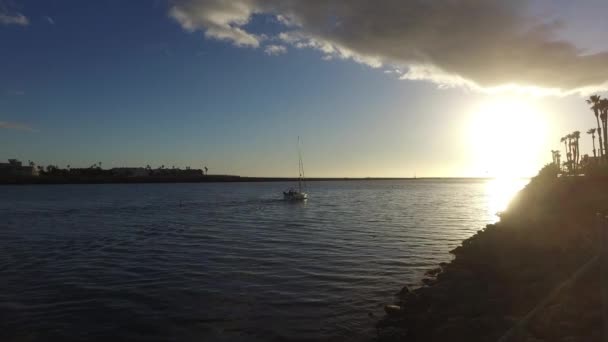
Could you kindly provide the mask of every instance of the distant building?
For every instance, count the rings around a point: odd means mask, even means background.
[[[117,168],[112,168],[111,171],[113,176],[124,177],[144,177],[149,175],[149,171],[145,168],[141,167],[121,167]]]
[[[36,168],[32,162],[27,166],[23,166],[21,161],[14,159],[8,159],[8,163],[0,163],[0,176],[5,177],[15,176],[26,177],[38,176],[39,174]]]

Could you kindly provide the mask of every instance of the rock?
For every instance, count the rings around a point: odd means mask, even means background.
[[[396,315],[400,313],[401,311],[401,307],[397,305],[385,305],[384,309],[387,314],[390,315]]]
[[[435,281],[435,279],[431,278],[423,278],[422,281],[423,284],[428,286],[432,285]]]
[[[410,289],[406,284],[404,287],[403,285],[403,287],[398,294],[400,296],[404,296],[409,294],[413,292]]]
[[[427,271],[426,272],[425,274],[429,276],[435,276],[441,272],[442,270],[442,269],[438,267]]]

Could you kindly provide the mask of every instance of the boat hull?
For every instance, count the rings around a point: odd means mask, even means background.
[[[306,193],[296,192],[285,192],[283,193],[284,197],[284,200],[291,201],[303,201],[307,199],[307,195]]]

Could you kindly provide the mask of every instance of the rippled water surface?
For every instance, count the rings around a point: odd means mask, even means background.
[[[32,341],[53,339],[74,340],[105,340],[113,337],[122,340],[236,341],[288,339],[323,339],[358,340],[373,336],[373,324],[382,314],[382,308],[404,284],[416,284],[427,269],[450,258],[448,251],[489,223],[525,181],[450,180],[309,182],[310,200],[306,203],[287,203],[280,200],[280,193],[290,184],[280,183],[5,186],[0,188],[0,338]]]

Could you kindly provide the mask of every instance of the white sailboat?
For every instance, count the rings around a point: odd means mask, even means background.
[[[307,200],[308,196],[306,192],[306,185],[304,179],[304,170],[300,145],[300,139],[298,136],[298,147],[299,165],[299,169],[298,188],[296,189],[292,188],[288,190],[283,192],[284,199],[290,201],[303,201]]]

